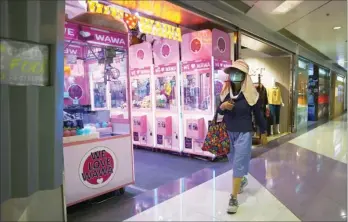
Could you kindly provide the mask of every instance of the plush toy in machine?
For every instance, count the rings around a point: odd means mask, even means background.
[[[127,107],[127,103],[123,103],[121,106],[121,109],[126,109]]]
[[[141,102],[141,103],[140,107],[143,108],[150,108],[151,106],[151,101],[150,96],[145,96]]]
[[[161,95],[157,95],[156,98],[157,102],[157,106],[160,107],[164,108],[165,107],[167,102],[167,98],[166,95],[162,94]]]
[[[172,90],[172,86],[170,82],[166,82],[164,85],[164,92],[167,97],[169,97],[171,94]]]

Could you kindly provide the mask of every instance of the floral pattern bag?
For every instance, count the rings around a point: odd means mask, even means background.
[[[209,123],[208,131],[202,148],[203,151],[207,151],[217,156],[222,156],[228,154],[230,151],[230,140],[227,132],[225,123],[223,121],[219,122],[217,120],[217,115],[218,117],[217,111],[216,113],[213,120]]]

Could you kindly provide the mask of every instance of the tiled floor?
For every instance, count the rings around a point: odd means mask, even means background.
[[[229,215],[225,212],[231,190],[231,182],[232,172],[230,163],[220,163],[216,165],[211,165],[190,175],[178,179],[151,190],[145,191],[122,202],[118,202],[117,199],[109,201],[104,204],[91,207],[79,212],[69,215],[68,221],[205,221],[339,221],[347,221],[347,120],[347,115],[311,130],[303,134],[293,134],[282,137],[271,143],[258,155],[251,160],[249,180],[249,184],[244,193],[239,196],[240,207],[238,213],[234,215]]]
[[[292,143],[317,153],[331,158],[344,163],[347,163],[348,141],[347,143],[348,138],[347,121],[343,121],[345,117],[340,117],[321,126],[290,141]]]
[[[241,206],[238,214],[230,215],[226,213],[226,205],[228,202],[232,184],[232,170],[200,185],[156,206],[133,217],[126,221],[214,221],[270,221],[298,221],[300,220],[280,202],[253,177],[249,174],[249,183],[248,187],[240,197],[240,202]]]

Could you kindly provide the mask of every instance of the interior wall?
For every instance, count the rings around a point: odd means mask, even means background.
[[[282,99],[285,107],[281,107],[280,120],[280,132],[289,132],[289,126],[291,122],[289,115],[290,105],[290,86],[291,64],[291,57],[263,57],[255,58],[247,57],[243,59],[250,65],[251,74],[255,69],[260,68],[264,68],[263,75],[261,78],[261,83],[267,88],[272,87],[272,78],[274,77],[276,81],[278,86],[281,89]],[[258,76],[251,76],[254,83],[258,82]]]
[[[0,37],[24,42],[28,41],[46,45],[50,48],[49,66],[50,86],[24,86],[0,85],[0,102],[1,110],[0,114],[1,124],[0,130],[1,172],[1,221],[65,221],[65,209],[62,186],[63,182],[63,149],[62,145],[63,99],[63,74],[64,24],[64,9],[65,1],[46,1],[42,0],[30,1],[22,1],[0,0]]]

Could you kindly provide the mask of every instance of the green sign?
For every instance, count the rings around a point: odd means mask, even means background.
[[[49,47],[46,45],[42,45],[24,42],[15,41],[6,39],[0,39],[0,54],[1,58],[0,67],[1,65],[0,74],[0,80],[1,84],[18,85],[29,86],[27,85],[43,86],[47,86],[49,83],[49,70],[48,66],[49,56]]]

